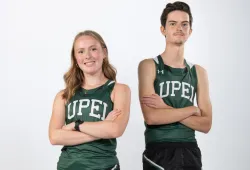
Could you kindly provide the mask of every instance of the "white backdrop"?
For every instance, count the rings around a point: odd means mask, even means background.
[[[1,145],[0,168],[6,170],[54,170],[60,153],[60,146],[51,146],[48,137],[48,127],[53,101],[56,94],[60,89],[64,88],[63,75],[68,69],[70,65],[70,52],[74,36],[79,32],[89,28],[101,34],[108,45],[110,62],[118,69],[118,81],[129,85],[132,92],[131,117],[124,135],[118,139],[118,146],[117,150],[122,170],[142,170],[141,156],[144,149],[144,130],[143,119],[138,100],[138,89],[137,70],[138,64],[142,59],[154,57],[163,51],[165,46],[164,38],[160,33],[160,15],[168,1],[158,0],[97,0],[53,1],[45,0],[41,1],[23,0],[1,0],[0,4],[1,24],[1,88],[1,131],[0,147]],[[250,143],[249,122],[250,118],[248,108],[250,94],[249,89],[249,44],[250,32],[249,13],[250,0],[222,0],[218,1],[212,0],[189,0],[194,19],[193,28],[193,33],[186,44],[185,57],[189,62],[198,63],[207,69],[210,82],[210,91],[213,107],[213,125],[209,134],[196,133],[199,145],[203,155],[204,170],[249,170]]]

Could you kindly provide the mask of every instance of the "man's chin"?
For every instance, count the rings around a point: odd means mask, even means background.
[[[182,45],[186,42],[184,41],[177,41],[173,43],[180,46]]]

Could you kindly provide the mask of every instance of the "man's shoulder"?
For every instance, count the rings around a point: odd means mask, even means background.
[[[154,66],[154,59],[152,58],[148,58],[146,59],[145,59],[141,61],[140,60],[139,67],[140,68],[141,68],[148,67],[146,68]]]
[[[149,76],[155,77],[155,72],[156,68],[155,63],[153,58],[150,58],[142,60],[139,64],[138,69],[139,76],[144,76],[142,77],[146,76],[151,77]]]
[[[206,72],[206,69],[203,67],[197,64],[194,64],[195,67],[197,72],[199,72],[203,74],[207,73]]]

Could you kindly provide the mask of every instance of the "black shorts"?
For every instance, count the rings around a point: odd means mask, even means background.
[[[160,143],[151,143],[146,145],[146,149],[143,154],[143,170],[201,170],[202,165],[201,158],[201,153],[199,148],[196,142],[164,142]]]

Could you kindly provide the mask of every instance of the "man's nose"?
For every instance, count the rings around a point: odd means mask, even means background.
[[[177,30],[180,31],[181,30],[182,32],[182,28],[183,29],[181,24],[177,24]]]

